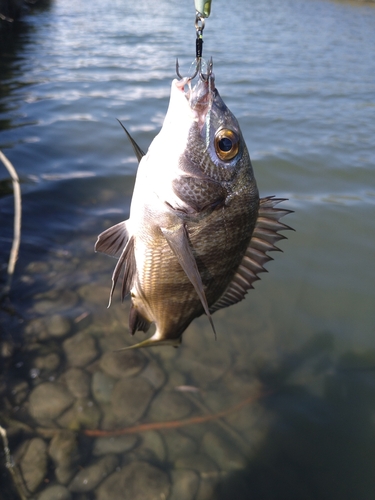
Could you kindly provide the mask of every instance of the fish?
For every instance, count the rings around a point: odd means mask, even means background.
[[[172,81],[169,106],[161,129],[145,154],[122,124],[139,162],[128,219],[111,227],[100,234],[95,245],[95,250],[118,259],[112,277],[109,306],[117,283],[122,275],[121,301],[130,293],[129,331],[133,335],[138,331],[148,332],[151,325],[155,324],[155,330],[151,337],[124,349],[164,345],[179,346],[184,332],[192,321],[203,314],[207,315],[216,339],[216,332],[212,317],[213,313],[241,301],[262,272],[266,272],[264,264],[272,259],[267,252],[281,250],[274,244],[286,237],[278,232],[291,228],[278,220],[291,211],[277,207],[284,199],[271,196],[260,199],[249,153],[238,122],[221,97],[217,89],[211,63],[205,74],[199,73],[197,82],[194,86],[190,77],[180,77]]]

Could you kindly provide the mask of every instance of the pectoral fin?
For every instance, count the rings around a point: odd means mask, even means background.
[[[171,230],[169,229],[161,228],[162,231],[168,243],[190,281],[196,290],[205,312],[209,319],[216,338],[216,332],[209,309],[203,286],[202,280],[190,245],[186,228],[184,225],[180,224]]]
[[[292,228],[279,222],[279,219],[292,211],[276,208],[274,206],[285,200],[272,197],[261,198],[256,223],[250,243],[240,264],[232,280],[224,293],[217,302],[210,307],[211,313],[241,301],[245,296],[248,290],[252,288],[255,281],[260,279],[257,274],[268,271],[264,267],[265,263],[273,259],[266,253],[270,251],[280,251],[280,249],[273,244],[280,240],[285,239],[285,236],[279,234],[278,230],[291,230]]]
[[[95,245],[95,251],[103,253],[116,258],[119,258],[129,239],[129,235],[126,226],[126,220],[111,227],[99,235],[97,241]]]
[[[133,283],[134,278],[136,271],[136,265],[134,253],[134,239],[135,238],[131,237],[123,250],[115,268],[112,277],[112,285],[110,293],[110,297],[108,307],[110,307],[113,294],[115,288],[119,277],[123,270],[123,277],[121,291],[121,299],[123,300],[125,296],[129,293]]]

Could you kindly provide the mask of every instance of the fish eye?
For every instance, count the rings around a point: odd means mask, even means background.
[[[233,159],[237,154],[239,150],[239,138],[236,133],[229,129],[221,129],[216,133],[214,142],[216,153],[221,160],[228,161]]]

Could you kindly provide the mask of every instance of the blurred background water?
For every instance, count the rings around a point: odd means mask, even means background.
[[[238,445],[232,435],[211,423],[183,431],[195,444],[194,453],[202,459],[184,465],[173,454],[167,431],[157,436],[167,451],[159,455],[146,439],[140,440],[131,454],[116,455],[117,475],[132,463],[146,461],[167,474],[164,498],[369,499],[374,497],[375,309],[374,305],[375,153],[375,9],[372,3],[319,0],[239,1],[233,6],[223,0],[214,0],[204,33],[204,56],[213,56],[217,87],[226,103],[239,120],[251,157],[261,196],[276,195],[290,199],[284,205],[295,212],[284,221],[296,229],[281,246],[283,250],[243,302],[214,315],[219,339],[215,342],[203,317],[186,330],[180,349],[153,348],[142,356],[162,370],[164,378],[153,399],[181,385],[193,385],[200,400],[213,412],[240,401],[260,384],[271,394],[227,422],[250,446],[241,453],[245,460],[214,460],[218,438],[227,458]],[[106,307],[113,261],[92,251],[98,233],[127,217],[137,166],[132,150],[115,118],[120,119],[145,150],[161,127],[168,103],[176,56],[186,74],[195,55],[194,2],[115,0],[111,2],[54,0],[33,8],[15,25],[0,30],[0,148],[16,168],[21,180],[23,217],[21,247],[11,294],[1,311],[2,359],[1,397],[3,402],[0,423],[11,428],[11,451],[41,437],[49,448],[40,482],[29,488],[28,497],[37,497],[60,482],[74,500],[107,498],[102,482],[86,492],[70,485],[73,479],[56,481],[49,438],[35,431],[35,426],[77,429],[77,425],[53,419],[46,422],[32,410],[31,391],[49,381],[67,385],[63,375],[74,366],[93,377],[106,350],[102,339],[115,333],[125,346],[131,342],[127,329],[127,305],[115,299],[110,311]],[[0,168],[0,279],[5,283],[6,267],[13,237],[13,195],[6,169]],[[66,341],[83,332],[96,340],[96,354],[88,361],[71,361]],[[80,467],[93,467],[92,444],[79,442]],[[103,411],[91,385],[89,396],[99,408],[96,426],[103,426]],[[39,361],[54,352],[58,358],[54,366]],[[54,330],[50,323],[59,320],[70,327]],[[4,498],[19,498],[10,485]],[[139,419],[145,422],[154,415],[149,408]],[[185,497],[175,489],[186,483]],[[0,481],[10,479],[5,468]],[[20,383],[24,391],[17,401]]]

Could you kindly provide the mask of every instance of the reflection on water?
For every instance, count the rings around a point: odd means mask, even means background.
[[[286,196],[295,212],[286,222],[298,230],[280,244],[283,250],[244,302],[214,314],[219,339],[215,342],[205,316],[189,326],[180,349],[157,348],[126,354],[115,350],[132,343],[127,331],[128,302],[106,309],[113,261],[92,251],[96,237],[102,230],[127,217],[137,164],[115,118],[126,123],[144,150],[161,125],[166,110],[175,56],[179,56],[182,69],[189,67],[193,55],[195,34],[187,7],[177,2],[170,20],[170,2],[139,2],[135,10],[124,0],[112,2],[109,13],[105,4],[94,1],[89,11],[83,2],[57,1],[43,9],[31,11],[13,34],[0,32],[0,146],[17,169],[22,182],[23,204],[22,244],[11,296],[0,308],[1,357],[0,380],[0,424],[7,429],[19,489],[24,498],[88,500],[151,498],[198,500],[235,498],[294,499],[373,499],[374,438],[373,423],[375,380],[373,282],[369,256],[373,249],[375,191],[372,182],[375,127],[374,48],[374,7],[327,1],[239,2],[237,12],[226,12],[223,0],[216,1],[205,31],[205,55],[213,54],[218,88],[239,121],[250,150],[261,195]],[[0,268],[3,281],[12,239],[13,205],[11,185],[0,167]],[[0,500],[21,499],[0,456]],[[98,433],[130,428],[130,433],[115,437]],[[150,429],[132,427],[150,423]]]

